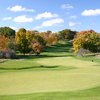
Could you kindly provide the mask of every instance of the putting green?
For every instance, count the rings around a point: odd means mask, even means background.
[[[44,70],[44,69],[37,71],[39,70],[32,71],[34,70],[29,70],[13,71],[9,71],[1,73],[0,74],[0,95],[10,95],[15,94],[13,95],[20,94],[42,92],[46,92],[63,91],[68,91],[81,90],[91,88],[98,86],[100,86],[100,63],[94,63],[96,62],[78,60],[72,57],[56,57],[52,58],[48,58],[36,59],[35,62],[40,65],[49,66],[58,66],[58,68],[59,70],[54,69],[50,70]],[[61,68],[64,69],[62,68],[66,69],[68,67],[72,67],[72,69],[68,70],[61,70]],[[31,59],[30,62],[33,62]]]

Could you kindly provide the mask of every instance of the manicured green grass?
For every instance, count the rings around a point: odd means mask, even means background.
[[[44,53],[40,56],[34,57],[36,56],[25,56],[25,58],[12,60],[7,60],[1,63],[0,64],[0,100],[100,100],[100,95],[99,97],[100,91],[100,59],[95,57],[83,57],[85,58],[79,57],[75,57],[70,51],[70,45],[68,44],[58,44],[57,46],[53,46],[46,49]],[[94,60],[93,62],[91,61]]]
[[[68,92],[53,92],[39,93],[35,93],[31,94],[30,92],[30,94],[16,95],[1,96],[0,95],[0,100],[100,100],[100,94],[99,96],[100,92],[100,87],[96,87],[94,88],[80,91]]]

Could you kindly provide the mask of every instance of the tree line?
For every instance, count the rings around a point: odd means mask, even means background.
[[[73,51],[76,53],[78,53],[82,48],[88,50],[92,52],[100,52],[100,34],[92,30],[77,32],[78,31],[73,31],[69,29],[62,30],[58,32],[54,33],[52,31],[40,32],[39,32],[35,30],[27,30],[23,28],[20,28],[17,32],[9,27],[1,27],[0,30],[0,58],[14,58],[16,55],[16,51],[20,53],[23,53],[24,55],[28,53],[29,54],[33,54],[38,55],[48,46],[55,45],[60,41],[71,41],[73,45]]]

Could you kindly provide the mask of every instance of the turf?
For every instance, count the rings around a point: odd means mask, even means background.
[[[26,56],[25,58],[12,60],[5,60],[4,62],[0,63],[0,100],[48,100],[100,100],[100,95],[99,97],[100,91],[100,59],[95,57],[83,58],[76,57],[70,52],[70,48],[68,44],[58,44],[60,45],[50,47],[46,49],[44,53],[40,56],[37,57],[33,56]],[[90,61],[94,58],[94,62]]]
[[[95,87],[95,88],[83,90],[82,91],[68,92],[53,92],[39,93],[30,94],[18,95],[14,95],[4,96],[0,96],[0,100],[100,100],[100,94],[99,96],[100,88],[100,87]]]

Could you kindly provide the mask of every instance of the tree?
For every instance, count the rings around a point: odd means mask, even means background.
[[[15,38],[11,38],[13,37],[9,38],[8,39],[7,44],[7,48],[8,48],[15,51],[16,49],[16,45]]]
[[[76,53],[81,49],[79,48],[82,48],[88,50],[92,52],[98,52],[99,50],[98,46],[99,48],[100,46],[100,38],[99,34],[92,30],[88,30],[90,31],[84,31],[77,33],[74,39],[73,44],[73,48]]]
[[[14,38],[8,38],[4,36],[0,36],[0,58],[15,58],[16,56],[15,45]]]
[[[52,33],[51,31],[46,31],[48,32],[41,32],[40,35],[46,42],[46,46],[48,46],[56,44],[58,41],[58,37],[56,33]]]
[[[48,44],[49,45],[53,45],[57,44],[58,40],[58,37],[56,33],[52,33],[50,34],[49,35],[49,36],[47,40]]]
[[[0,35],[4,35],[6,37],[12,37],[10,36],[15,37],[15,30],[14,30],[9,27],[0,27]]]
[[[46,46],[46,42],[39,34],[35,34],[33,38],[33,40],[37,41],[42,47],[45,47]]]
[[[64,29],[66,30],[59,31],[58,34],[60,40],[69,40],[73,39],[76,33],[75,31],[71,31],[70,29]]]
[[[39,42],[35,41],[34,41],[31,43],[32,47],[33,50],[36,55],[40,55],[40,54],[42,51],[42,47]]]
[[[28,54],[31,49],[31,42],[30,44],[32,37],[32,36],[31,32],[27,31],[23,28],[19,29],[19,30],[16,34],[16,43],[19,51],[25,55],[27,52]]]

